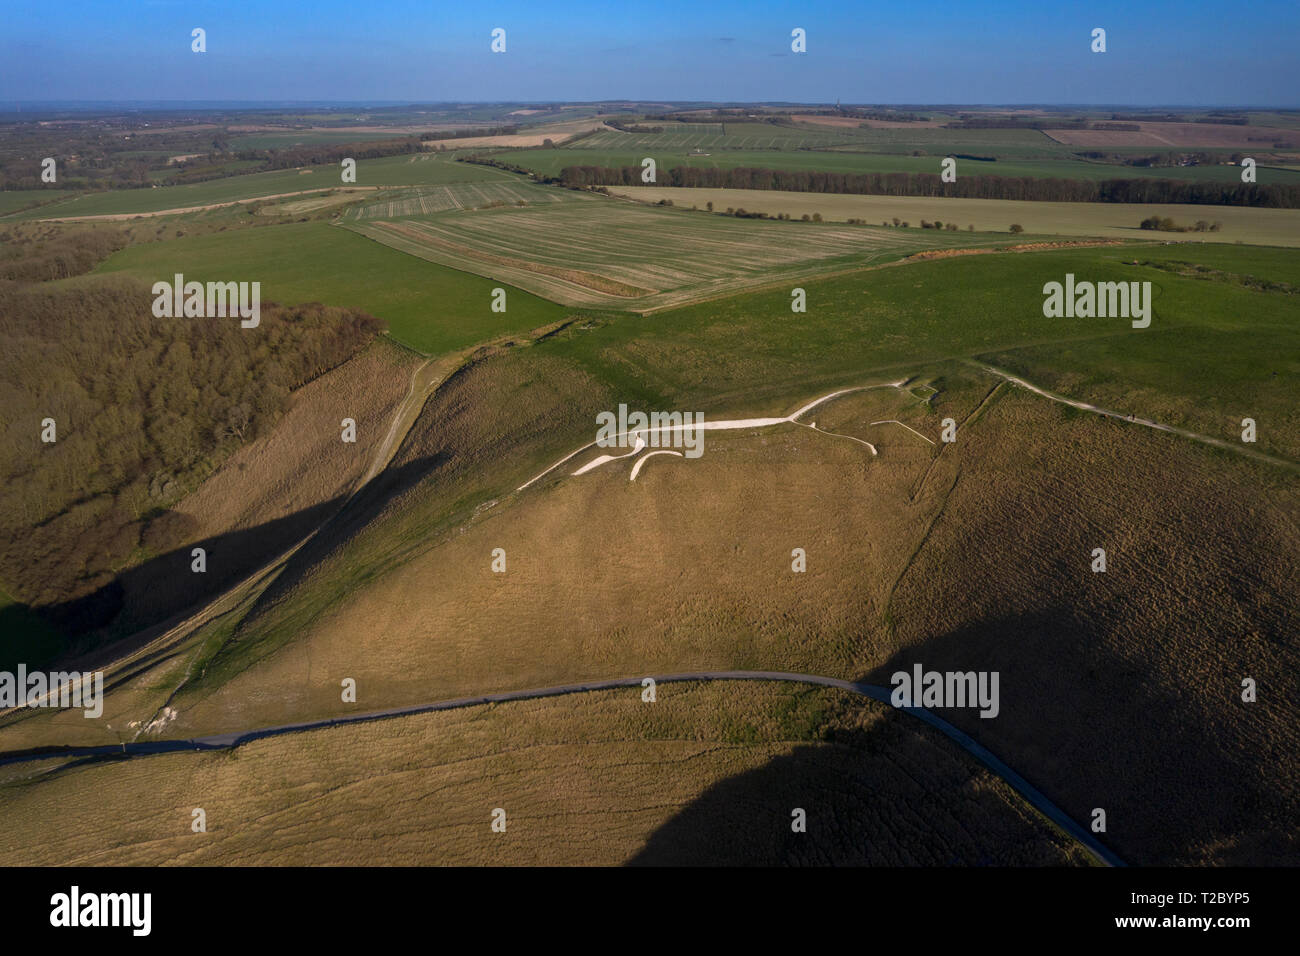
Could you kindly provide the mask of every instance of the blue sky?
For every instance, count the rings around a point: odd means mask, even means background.
[[[7,0],[0,42],[0,100],[213,100],[454,101],[631,99],[909,103],[1023,103],[1300,106],[1300,4],[1293,0],[1072,3],[1053,0],[985,2],[680,2],[673,0],[502,3],[363,0],[71,0],[53,6]],[[1094,55],[1089,48],[1092,28],[1106,28],[1108,52]],[[806,29],[808,53],[790,53],[790,30]],[[190,30],[206,29],[208,53],[190,52]],[[507,53],[489,52],[492,28],[507,30]]]

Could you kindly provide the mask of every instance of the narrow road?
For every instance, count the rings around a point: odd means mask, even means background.
[[[643,676],[560,685],[548,688],[513,691],[409,706],[248,731],[191,738],[137,742],[87,747],[54,747],[0,756],[0,766],[58,757],[95,759],[107,757],[140,756],[192,751],[227,750],[260,739],[384,719],[472,707],[492,703],[544,698],[628,687],[641,688]],[[1015,790],[1039,812],[1089,850],[1101,862],[1110,866],[1125,866],[1121,859],[999,758],[968,735],[922,706],[899,708],[941,732]],[[738,671],[689,672],[650,677],[658,684],[699,681],[777,681],[830,687],[872,699],[890,706],[891,688],[829,677],[788,672]]]

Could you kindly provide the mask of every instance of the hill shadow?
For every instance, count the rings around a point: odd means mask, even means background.
[[[1300,753],[1286,752],[1239,699],[1240,688],[1231,679],[1216,687],[1178,682],[1179,670],[1167,666],[1162,656],[1179,653],[1179,636],[1158,635],[1142,650],[1126,643],[1143,628],[1125,627],[1102,612],[1083,616],[1068,605],[1032,613],[977,621],[895,654],[888,662],[861,677],[863,681],[889,686],[894,672],[911,672],[918,662],[927,671],[996,671],[999,675],[999,714],[983,719],[976,708],[933,708],[935,713],[988,748],[1082,826],[1090,826],[1095,808],[1106,810],[1107,831],[1096,836],[1131,864],[1193,863],[1211,851],[1236,864],[1300,863],[1300,841],[1288,821],[1300,818]],[[1230,672],[1260,671],[1259,662],[1229,643],[1225,669]],[[1262,678],[1282,691],[1296,679],[1278,672]],[[1185,634],[1188,652],[1205,651],[1196,634]]]
[[[1219,687],[1198,689],[1216,700],[1189,701],[1187,687],[1162,684],[1142,662],[1115,653],[1104,622],[1079,619],[1066,608],[977,622],[895,654],[888,662],[862,676],[859,682],[891,686],[891,675],[920,663],[926,671],[999,671],[999,716],[981,719],[978,709],[930,708],[986,747],[1083,827],[1090,826],[1094,807],[1107,811],[1107,831],[1095,835],[1129,864],[1295,865],[1300,862],[1297,786],[1300,756],[1262,733],[1251,712],[1234,705],[1234,687],[1218,702]],[[952,740],[903,713],[867,729],[834,733],[828,744],[805,745],[758,768],[716,783],[652,834],[630,865],[917,865],[1050,864],[1063,859],[1007,822],[1004,804],[974,804],[969,779],[951,769],[976,765]],[[789,814],[795,806],[808,810],[808,833],[792,833]],[[1270,674],[1284,693],[1288,678]]]
[[[1053,845],[1042,827],[1032,827],[990,789],[979,787],[970,764],[935,751],[945,745],[911,718],[899,713],[869,727],[837,733],[825,743],[804,745],[757,768],[713,785],[659,829],[627,864],[634,866],[926,866],[1064,865],[1072,860]],[[806,832],[794,833],[792,813],[798,807],[806,812]]]
[[[258,599],[258,606],[269,605],[290,592],[299,584],[310,570],[379,517],[391,503],[451,461],[455,455],[450,451],[440,450],[399,466],[390,466],[372,479],[341,509],[327,519],[319,534],[293,555],[281,572]]]
[[[351,512],[359,501],[366,512],[376,507],[377,498],[385,500],[413,486],[436,465],[436,458],[423,458],[381,473],[351,502],[346,494],[255,526],[192,541],[118,574],[110,582],[88,594],[67,601],[35,606],[13,604],[0,608],[0,628],[6,633],[30,635],[27,639],[8,643],[0,652],[0,670],[13,670],[19,661],[33,669],[78,656],[83,669],[94,665],[97,652],[112,644],[114,656],[131,651],[120,639],[136,634],[143,643],[152,636],[141,633],[183,613],[193,612],[312,533]],[[206,571],[193,570],[194,549],[203,548]]]

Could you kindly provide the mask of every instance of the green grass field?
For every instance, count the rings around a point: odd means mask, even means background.
[[[1034,382],[1073,397],[1220,438],[1239,440],[1241,417],[1268,418],[1270,426],[1253,447],[1300,462],[1300,411],[1292,400],[1300,390],[1300,363],[1293,344],[1300,321],[1300,295],[1252,291],[1231,282],[1190,278],[1130,262],[1162,259],[1197,261],[1201,251],[1220,270],[1242,275],[1294,275],[1300,255],[1289,251],[1201,245],[1077,249],[958,257],[806,282],[808,313],[791,316],[788,290],[756,292],[624,320],[546,346],[570,358],[618,392],[641,394],[654,383],[650,407],[709,409],[722,397],[745,394],[756,400],[725,411],[761,413],[763,395],[780,396],[853,381],[869,371],[965,357],[998,359]],[[1096,281],[1151,281],[1154,299],[1152,326],[1134,330],[1125,319],[1048,319],[1042,313],[1044,283],[1063,280],[1067,272]]]
[[[38,190],[22,190],[0,191],[0,217],[37,203],[43,204],[52,203],[68,195],[70,191],[59,189],[42,189]]]
[[[1171,263],[1192,263],[1235,276],[1252,276],[1259,279],[1289,284],[1300,288],[1300,254],[1289,248],[1258,247],[1249,249],[1217,244],[1198,245],[1194,250],[1181,246],[1151,248],[1141,255],[1141,259]]]
[[[497,182],[519,182],[519,176],[489,167],[457,162],[449,156],[430,152],[358,161],[357,185],[398,186],[413,186]]]
[[[640,148],[648,144],[670,149],[674,148],[789,149],[823,148],[869,140],[868,131],[805,126],[794,127],[756,122],[727,122],[723,133],[723,123],[676,123],[647,120],[639,124],[661,128],[661,133],[628,133],[612,129],[600,131],[574,144],[580,148],[603,149]]]
[[[153,284],[178,272],[193,280],[260,281],[263,302],[299,303],[311,301],[360,309],[386,320],[395,339],[426,353],[444,353],[507,333],[533,329],[564,318],[563,307],[507,286],[507,313],[491,312],[491,290],[503,284],[401,253],[344,229],[317,222],[268,226],[129,247],[105,261],[95,274],[124,273]]]

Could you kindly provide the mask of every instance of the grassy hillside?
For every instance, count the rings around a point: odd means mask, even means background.
[[[513,487],[587,440],[595,412],[624,399],[652,408],[699,409],[714,418],[779,414],[820,391],[868,380],[885,380],[956,355],[993,358],[1047,375],[1032,359],[1053,341],[1068,359],[1083,349],[1107,377],[1082,383],[1051,382],[1081,400],[1107,400],[1120,412],[1144,415],[1227,440],[1239,439],[1238,408],[1253,408],[1273,424],[1260,434],[1259,450],[1300,459],[1288,396],[1298,371],[1281,360],[1298,308],[1292,297],[1171,275],[1147,267],[1123,265],[1110,250],[1076,250],[934,261],[809,284],[809,312],[792,321],[784,293],[757,293],[643,318],[627,317],[593,328],[566,332],[524,352],[512,353],[457,383],[470,390],[459,400],[453,387],[425,411],[431,422],[457,408],[454,419],[425,434],[443,436],[426,449],[413,436],[401,460],[440,462],[450,449],[459,447],[434,510],[359,542],[349,563],[356,570],[423,538],[432,527]],[[1124,320],[1048,320],[1041,315],[1041,284],[1067,273],[1154,281],[1159,295],[1151,330],[1132,330]],[[1207,395],[1205,363],[1217,354],[1216,388]],[[488,417],[473,396],[498,396]],[[519,394],[518,401],[499,404],[501,394]]]
[[[1256,851],[1241,840],[1265,819],[1272,860],[1296,853],[1284,826],[1300,791],[1284,756],[1295,746],[1297,652],[1285,639],[1295,604],[1286,585],[1300,570],[1292,476],[1167,435],[1068,411],[954,363],[918,370],[939,393],[928,403],[894,389],[847,397],[814,413],[822,436],[794,426],[711,436],[699,461],[658,458],[632,483],[625,463],[574,478],[567,467],[521,495],[509,489],[571,449],[540,447],[537,435],[573,431],[578,442],[591,439],[591,410],[628,398],[639,407],[693,407],[686,401],[657,406],[621,391],[602,393],[544,343],[478,365],[435,395],[398,458],[399,472],[335,530],[343,536],[300,553],[223,647],[204,660],[204,676],[176,698],[178,735],[344,711],[337,682],[349,675],[381,706],[589,678],[700,667],[805,670],[884,683],[901,666],[998,670],[1004,682],[1002,716],[990,722],[957,710],[948,716],[999,753],[1081,820],[1098,804],[1119,815],[1109,834],[1120,852],[1143,862],[1233,861]],[[1280,695],[1259,711],[1229,706],[1242,673],[1257,674]],[[959,422],[956,445],[931,445],[945,416]],[[1111,559],[1108,575],[1090,573],[1091,550],[1102,545]],[[1170,780],[1178,780],[1176,825],[1165,812]],[[808,573],[791,573],[793,547],[808,551]],[[506,574],[489,569],[497,546],[509,556]],[[879,457],[834,435],[875,442]],[[1132,765],[1154,768],[1138,782],[1123,770]],[[1050,749],[1039,746],[1043,726],[1052,727]],[[1192,744],[1218,740],[1213,754]]]
[[[0,817],[24,820],[27,838],[0,846],[5,865],[508,865],[725,864],[884,865],[1086,865],[1090,858],[1026,807],[1012,791],[918,723],[877,705],[862,707],[835,692],[757,684],[664,686],[657,703],[643,704],[636,689],[424,715],[254,742],[232,753],[187,753],[56,771],[4,768],[0,792]],[[807,811],[808,833],[791,833],[791,809]],[[195,806],[207,812],[207,833],[189,832]],[[491,813],[498,806],[506,811],[506,832],[491,832]],[[112,840],[102,837],[104,820],[115,821]]]
[[[1300,461],[1300,422],[1285,395],[1300,388],[1300,373],[1289,346],[1300,318],[1300,297],[1281,291],[1257,291],[1234,282],[1202,280],[1134,263],[1156,255],[1194,262],[1203,248],[1218,269],[1249,276],[1261,265],[1266,276],[1297,258],[1294,253],[1225,246],[1191,246],[1108,247],[957,256],[806,283],[808,313],[791,315],[789,290],[779,289],[740,295],[644,317],[630,317],[591,333],[571,336],[551,347],[623,391],[649,392],[660,407],[715,408],[725,400],[727,411],[765,414],[765,396],[791,398],[822,385],[846,384],[863,372],[958,356],[993,356],[1028,347],[1088,349],[1094,383],[1108,382],[1107,398],[1122,412],[1144,414],[1139,391],[1162,396],[1150,417],[1218,437],[1239,439],[1239,408],[1267,409],[1278,424],[1258,447]],[[1155,301],[1150,329],[1133,329],[1125,319],[1044,318],[1042,286],[1069,273],[1081,280],[1151,281]],[[1083,386],[1071,390],[1072,397],[1087,399],[1093,392]]]

